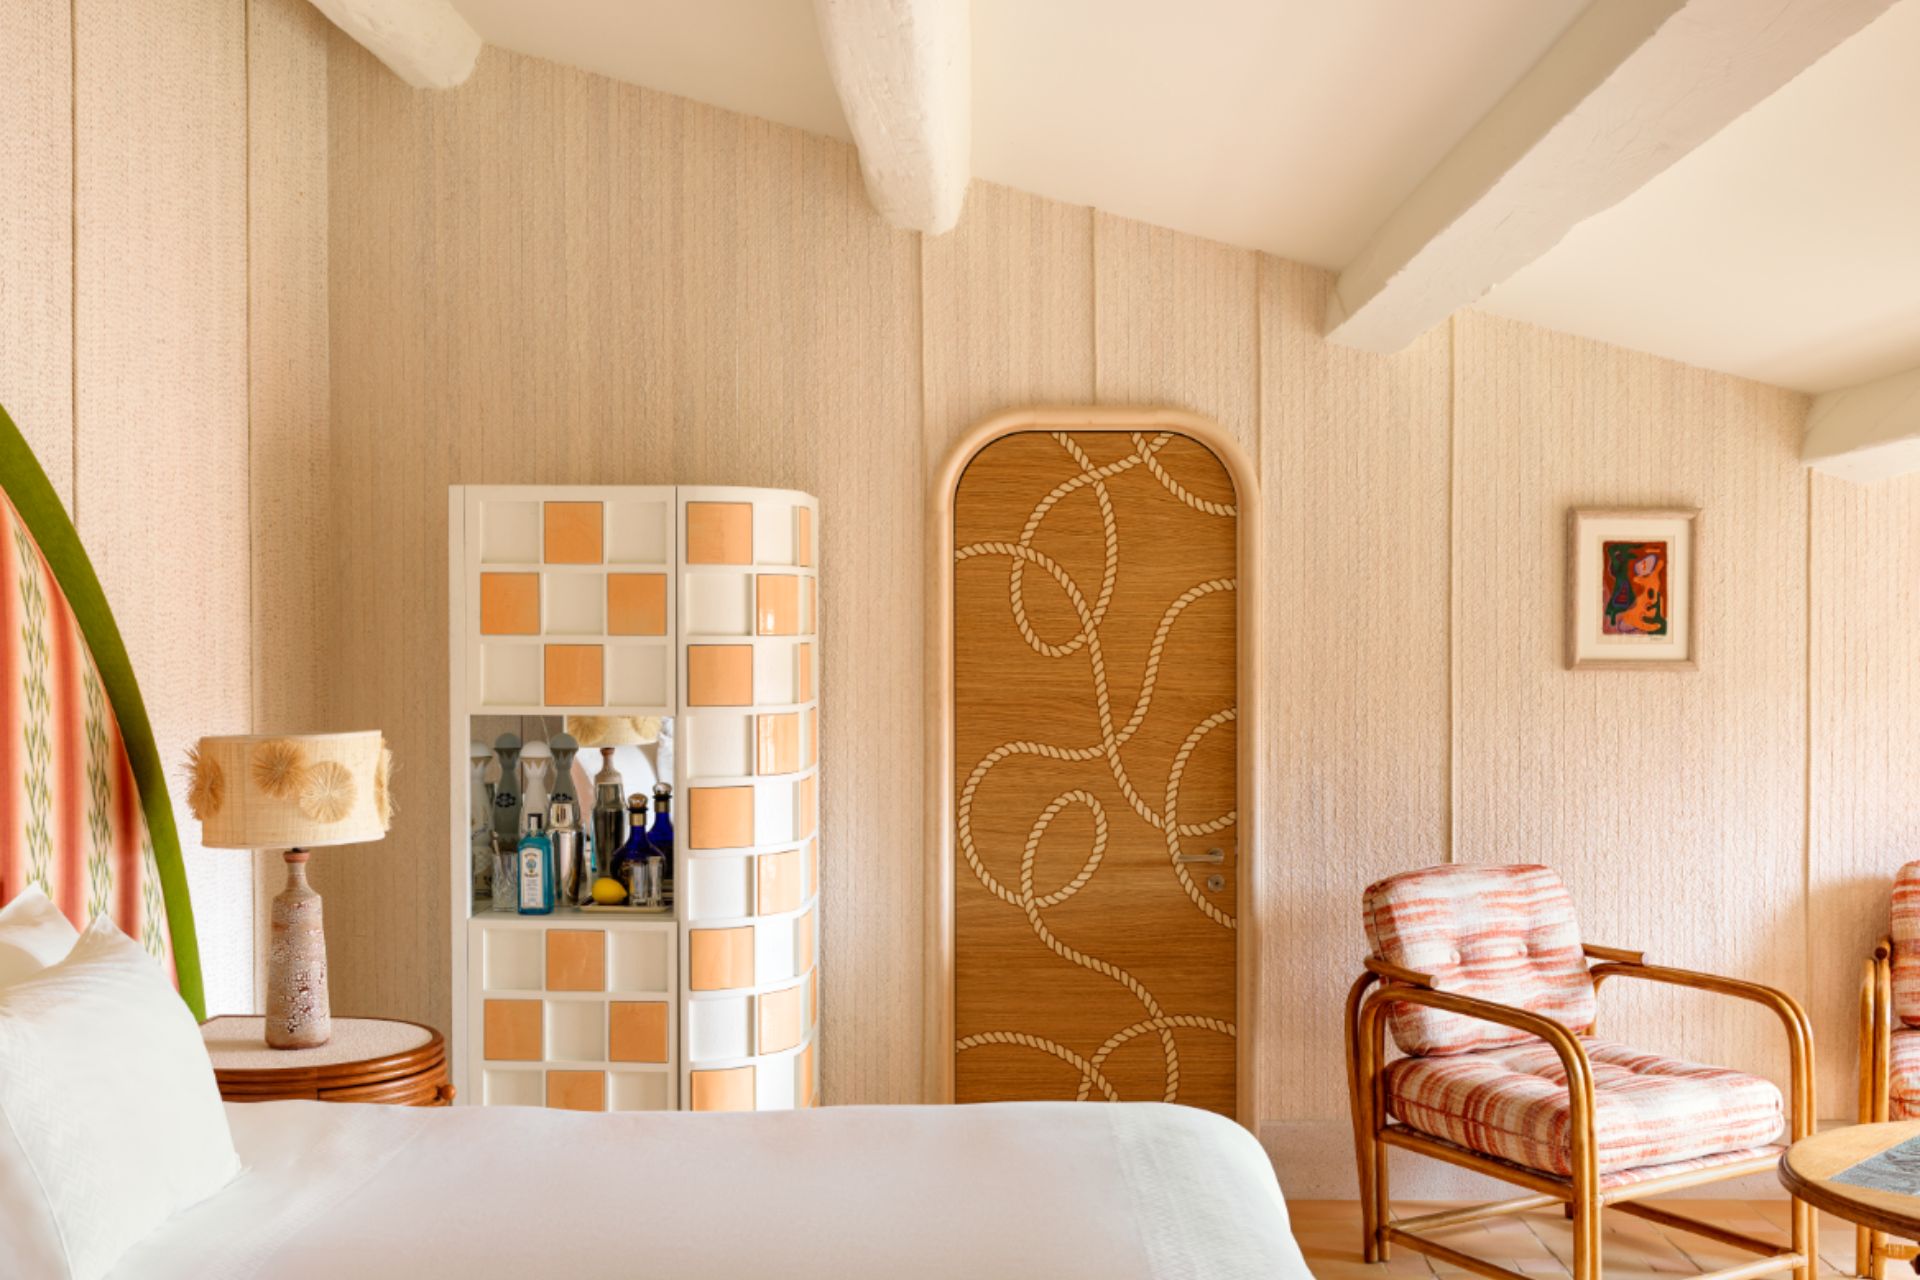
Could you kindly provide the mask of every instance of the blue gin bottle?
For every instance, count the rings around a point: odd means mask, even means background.
[[[544,915],[554,911],[556,878],[553,852],[551,840],[544,830],[542,815],[535,813],[525,816],[526,829],[520,840],[518,848],[518,913]]]
[[[672,787],[662,781],[653,788],[655,818],[647,836],[649,844],[661,857],[663,898],[670,905],[673,900],[675,868],[674,848],[675,836],[670,814]]]

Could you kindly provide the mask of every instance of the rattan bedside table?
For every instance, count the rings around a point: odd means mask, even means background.
[[[330,1042],[313,1049],[279,1050],[266,1046],[262,1016],[226,1016],[210,1019],[201,1027],[223,1101],[252,1102],[295,1099],[419,1106],[448,1106],[455,1093],[449,1079],[444,1040],[436,1030],[416,1023],[387,1019],[333,1018]]]

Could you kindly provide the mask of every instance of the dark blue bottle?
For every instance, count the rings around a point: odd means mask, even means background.
[[[647,837],[653,848],[658,851],[662,859],[663,898],[669,903],[673,902],[675,837],[670,815],[672,787],[662,781],[653,788],[655,816]]]

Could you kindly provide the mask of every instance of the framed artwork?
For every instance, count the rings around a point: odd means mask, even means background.
[[[1567,628],[1567,659],[1570,669],[1693,670],[1698,668],[1700,649],[1697,567],[1702,516],[1698,509],[1625,509],[1577,508],[1569,513]]]

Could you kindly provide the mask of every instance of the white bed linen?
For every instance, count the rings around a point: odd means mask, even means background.
[[[1129,1280],[1293,1280],[1310,1276],[1290,1233],[1283,1198],[1265,1154],[1249,1133],[1208,1112],[1155,1104],[1020,1103],[955,1107],[836,1108],[756,1115],[584,1114],[517,1108],[436,1110],[309,1102],[228,1105],[230,1124],[246,1170],[216,1196],[180,1214],[124,1255],[113,1280],[226,1280],[264,1275],[289,1280],[353,1277],[645,1277],[651,1280],[864,1280],[1019,1278]]]

